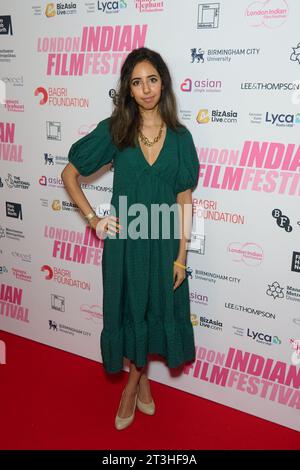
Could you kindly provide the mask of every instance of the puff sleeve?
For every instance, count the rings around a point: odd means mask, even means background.
[[[118,149],[113,142],[109,130],[109,118],[106,118],[98,123],[95,129],[72,144],[68,153],[68,161],[72,163],[83,176],[88,176],[95,172],[104,165],[110,163]]]
[[[199,172],[200,165],[196,149],[191,132],[186,128],[178,137],[179,159],[179,164],[175,187],[175,193],[183,192],[188,189],[192,189],[197,186],[198,182]]]

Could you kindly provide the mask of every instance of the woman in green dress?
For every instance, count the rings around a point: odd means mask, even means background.
[[[136,407],[145,414],[154,415],[155,407],[146,370],[148,354],[157,354],[165,358],[168,368],[176,368],[195,359],[195,349],[193,328],[190,317],[189,285],[186,276],[186,247],[190,234],[192,218],[192,190],[197,186],[199,169],[197,153],[191,133],[178,119],[176,101],[168,68],[160,54],[144,47],[132,51],[123,63],[112,115],[100,121],[94,130],[74,143],[69,150],[68,163],[62,173],[62,179],[69,194],[99,236],[104,238],[102,262],[103,286],[103,328],[100,339],[100,345],[104,368],[109,373],[116,373],[122,370],[124,357],[130,362],[128,382],[123,391],[115,420],[115,427],[120,430],[126,428],[134,419]],[[110,216],[100,218],[94,213],[77,180],[79,175],[88,176],[110,162],[114,164],[113,191]],[[151,211],[155,207],[164,207],[168,213]]]

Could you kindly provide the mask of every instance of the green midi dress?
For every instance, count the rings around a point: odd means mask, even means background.
[[[74,143],[69,150],[68,159],[84,177],[97,171],[100,167],[113,161],[114,175],[111,203],[118,218],[121,213],[121,195],[127,202],[127,227],[124,218],[120,217],[120,224],[128,228],[113,236],[107,236],[104,240],[102,259],[103,297],[103,327],[100,337],[100,346],[104,368],[108,373],[116,373],[123,369],[123,357],[133,361],[138,368],[147,364],[148,354],[157,354],[165,358],[168,368],[175,368],[195,359],[195,347],[193,327],[191,321],[188,277],[174,292],[173,285],[173,263],[178,254],[180,241],[176,231],[178,227],[178,214],[171,212],[170,220],[172,221],[169,236],[163,235],[163,223],[151,218],[151,204],[167,204],[169,208],[176,203],[176,194],[198,185],[199,161],[193,139],[189,130],[184,127],[177,132],[168,127],[162,148],[155,162],[151,165],[147,162],[140,145],[119,150],[112,141],[109,129],[109,117],[98,123],[95,129]],[[147,236],[136,237],[128,236],[130,223],[137,219],[139,212],[131,213],[129,209],[138,202],[149,209]],[[152,236],[151,227],[155,229]]]

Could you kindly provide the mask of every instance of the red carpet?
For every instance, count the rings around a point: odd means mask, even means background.
[[[4,332],[0,332],[0,340],[5,341],[7,348],[7,365],[0,365],[1,406],[0,449],[145,449],[149,450],[168,449],[300,449],[300,433],[246,414],[152,381],[152,391],[157,404],[157,412],[155,416],[147,416],[137,411],[134,423],[126,430],[120,431],[114,430],[114,418],[127,373],[106,377],[102,364]]]

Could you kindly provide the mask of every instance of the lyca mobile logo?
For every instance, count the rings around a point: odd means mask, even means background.
[[[276,344],[280,345],[281,343],[281,341],[278,336],[274,336],[260,332],[256,332],[247,328],[247,337],[248,337],[260,343],[266,343],[271,345],[272,344]]]
[[[300,113],[295,114],[297,115],[291,114],[275,114],[267,112],[266,113],[265,118],[265,122],[270,123],[279,127],[292,127],[296,124],[300,124]]]
[[[104,13],[116,13],[120,10],[126,8],[127,8],[127,3],[125,0],[121,0],[119,1],[111,1],[103,2],[98,1],[97,4],[97,6],[98,10],[103,12]]]

